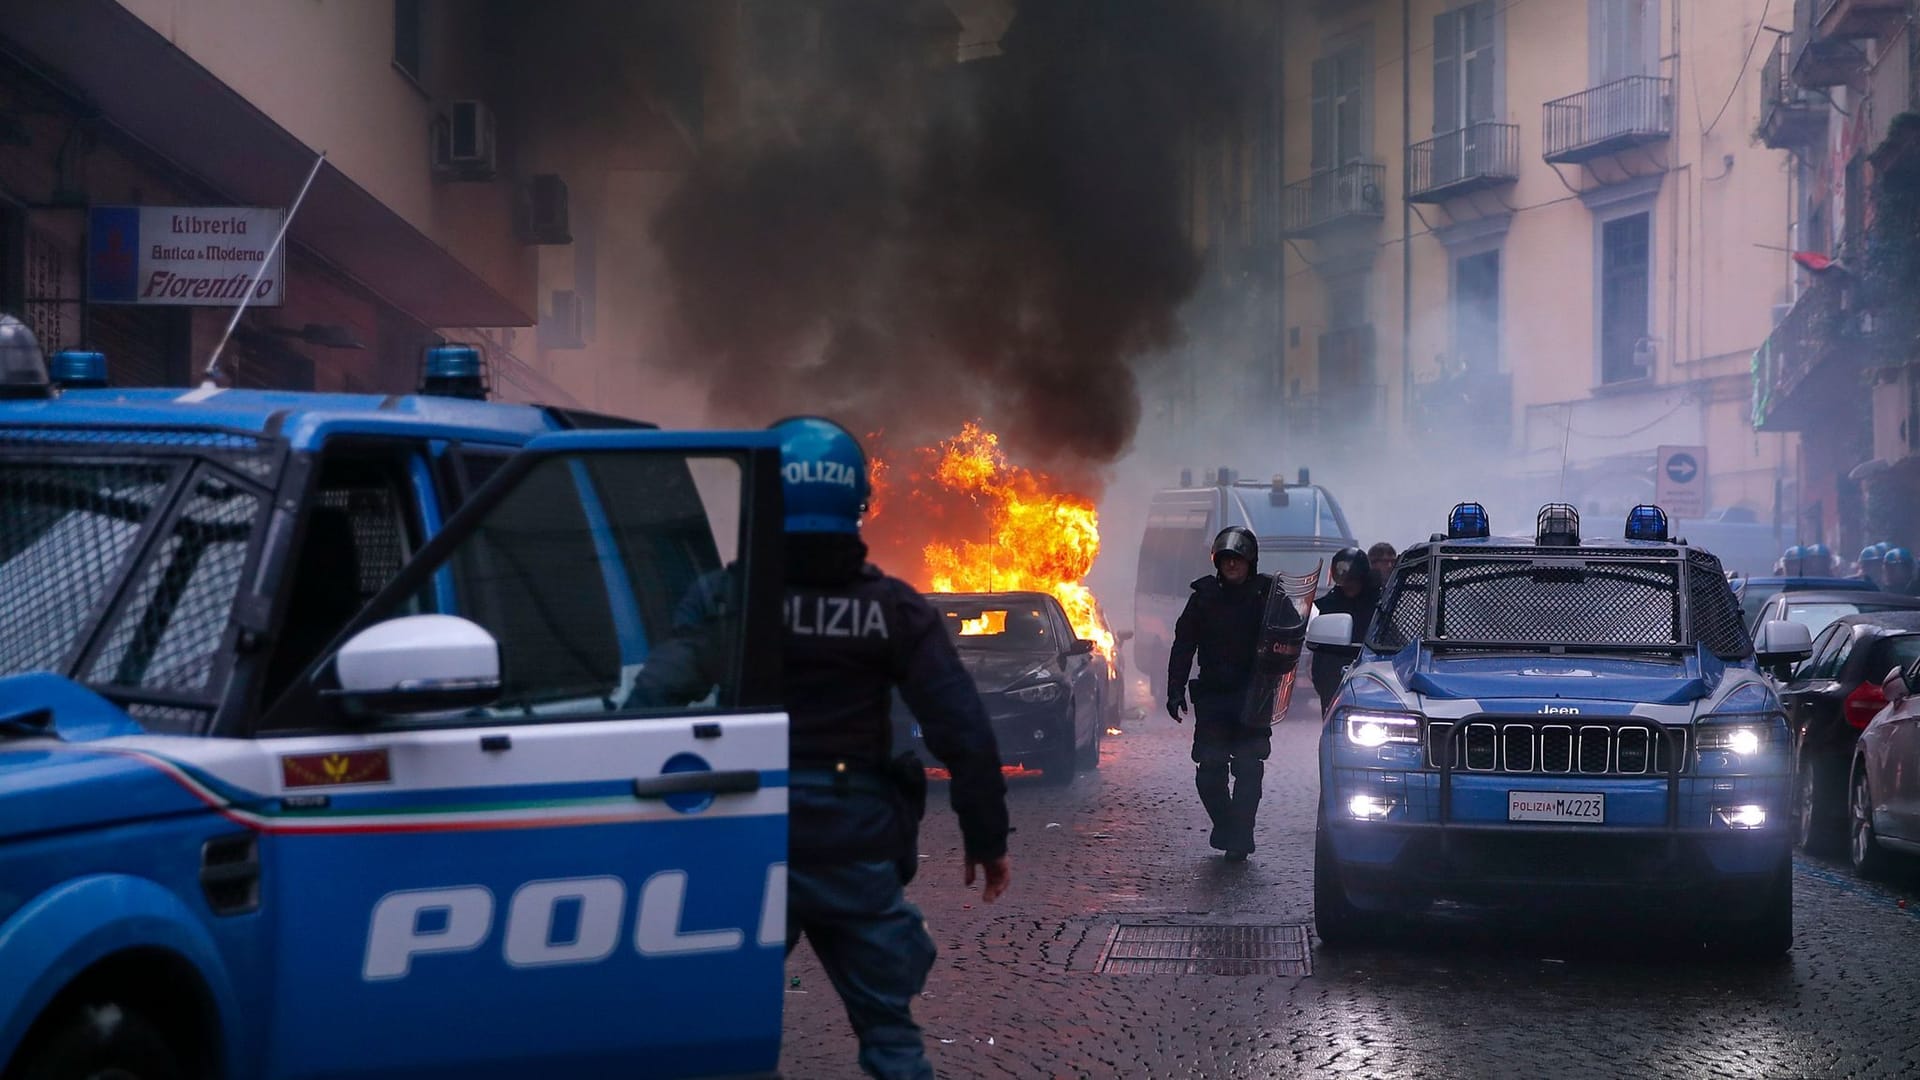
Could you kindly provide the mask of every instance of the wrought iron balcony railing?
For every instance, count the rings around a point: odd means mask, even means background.
[[[1773,149],[1801,149],[1817,144],[1825,133],[1827,115],[1825,103],[1793,81],[1791,73],[1792,43],[1790,38],[1779,37],[1764,66],[1761,84],[1761,119],[1759,132],[1765,145]]]
[[[1408,147],[1407,200],[1418,203],[1436,203],[1518,180],[1518,125],[1482,121]]]
[[[1837,0],[1795,0],[1791,76],[1798,85],[1813,90],[1846,83],[1866,65],[1866,53],[1848,36],[1835,34],[1823,29],[1836,21],[1827,17]]]
[[[1309,236],[1328,228],[1346,223],[1379,221],[1384,215],[1384,165],[1354,163],[1314,173],[1304,179],[1288,185],[1283,189],[1284,229],[1289,236]]]
[[[1544,159],[1550,162],[1575,164],[1671,137],[1673,125],[1672,80],[1660,76],[1642,75],[1623,78],[1544,104]]]

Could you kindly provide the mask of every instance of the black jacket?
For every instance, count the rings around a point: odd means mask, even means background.
[[[1316,603],[1317,614],[1347,613],[1353,617],[1353,642],[1364,642],[1367,638],[1371,623],[1381,598],[1379,587],[1370,583],[1358,596],[1349,597],[1336,586],[1318,599]],[[1325,698],[1330,688],[1336,685],[1342,672],[1352,660],[1352,656],[1315,651],[1312,666],[1312,676],[1317,691]]]
[[[1169,661],[1167,684],[1170,699],[1183,696],[1190,670],[1197,655],[1199,663],[1196,697],[1243,693],[1251,680],[1262,620],[1272,581],[1268,575],[1254,574],[1239,586],[1228,586],[1217,574],[1199,578],[1191,583],[1192,593],[1176,623]]]
[[[951,773],[950,795],[968,857],[987,861],[1005,854],[1009,829],[1001,762],[985,707],[937,612],[915,588],[865,563],[866,547],[855,535],[790,535],[786,555],[783,658],[784,702],[790,721],[790,766],[799,774],[831,773],[840,762],[868,778],[883,777],[896,750],[891,746],[890,693],[895,686],[919,723],[927,746]],[[917,822],[906,816],[904,800],[875,798],[869,784],[844,792],[821,790],[796,779],[789,793],[789,858],[797,865],[898,858],[911,847]],[[736,567],[704,576],[674,610],[678,635],[653,653],[639,679],[634,698],[645,705],[695,701],[709,692],[727,648],[703,627],[721,626],[738,589]]]

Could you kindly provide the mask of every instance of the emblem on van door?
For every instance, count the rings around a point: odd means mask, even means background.
[[[1580,715],[1581,711],[1578,707],[1570,706],[1564,706],[1544,705],[1537,711],[1542,715]]]
[[[371,750],[342,751],[282,756],[281,761],[283,785],[288,788],[389,783],[392,779],[388,749],[380,748]]]

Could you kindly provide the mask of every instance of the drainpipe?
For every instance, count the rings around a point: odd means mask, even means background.
[[[1402,0],[1402,138],[1401,142],[1403,174],[1402,209],[1402,292],[1401,346],[1402,378],[1402,437],[1409,436],[1413,412],[1411,362],[1411,329],[1412,323],[1411,300],[1412,275],[1411,236],[1411,206],[1405,190],[1411,134],[1410,118],[1411,112],[1411,0]]]

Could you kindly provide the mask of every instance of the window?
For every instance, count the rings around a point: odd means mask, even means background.
[[[1601,226],[1600,315],[1600,372],[1603,385],[1646,378],[1651,374],[1648,341],[1651,287],[1650,260],[1650,214],[1642,212],[1607,221]]]
[[[1499,371],[1500,253],[1496,250],[1461,258],[1455,265],[1454,318],[1454,340],[1455,368],[1460,373],[1488,374]]]
[[[1369,129],[1371,72],[1366,49],[1355,44],[1315,61],[1312,70],[1312,170],[1316,172],[1365,161],[1371,154]]]
[[[1497,59],[1494,0],[1478,0],[1435,16],[1434,89],[1434,133],[1445,134],[1497,119],[1496,68]]]
[[[1340,537],[1344,535],[1344,531],[1334,513],[1331,502],[1327,498],[1315,496],[1319,509],[1319,536],[1324,537]]]
[[[972,650],[1029,652],[1050,651],[1056,648],[1056,629],[1045,606],[1035,602],[1005,605],[969,603],[936,599],[934,604],[957,647]]]
[[[1368,274],[1362,272],[1331,279],[1328,283],[1327,298],[1329,325],[1335,331],[1355,329],[1367,325],[1369,306]]]
[[[393,64],[413,80],[420,83],[422,76],[423,33],[422,28],[422,0],[394,0],[394,31]]]
[[[1590,81],[1596,86],[1633,76],[1654,74],[1657,48],[1659,0],[1589,0],[1590,34]]]

